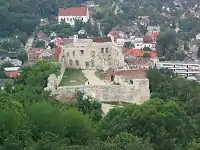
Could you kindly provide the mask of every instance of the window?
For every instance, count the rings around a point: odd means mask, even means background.
[[[74,65],[73,64],[73,60],[71,58],[69,61],[70,66]]]
[[[95,57],[95,51],[91,51],[91,57]]]
[[[66,18],[67,22],[69,19],[70,18]]]
[[[72,21],[72,18],[70,18],[70,21]]]
[[[70,56],[68,51],[67,53],[67,57],[69,57]]]
[[[85,62],[86,67],[89,67],[89,63],[90,62],[86,61]]]
[[[108,48],[106,48],[106,53],[108,53]]]
[[[104,48],[101,48],[101,53],[104,53]]]
[[[77,67],[78,65],[79,67],[79,60],[77,60],[75,62]]]
[[[94,60],[91,60],[91,67],[94,67]]]
[[[75,51],[73,51],[73,56],[75,56]]]
[[[84,54],[84,50],[80,50],[82,56]]]

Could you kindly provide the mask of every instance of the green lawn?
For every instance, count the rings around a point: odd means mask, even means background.
[[[84,85],[87,80],[87,79],[82,72],[82,70],[77,69],[73,69],[67,68],[65,71],[65,72],[59,86],[69,86],[80,85]]]

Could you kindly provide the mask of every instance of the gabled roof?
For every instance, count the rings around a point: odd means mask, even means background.
[[[130,55],[136,57],[143,57],[144,53],[148,53],[150,57],[150,58],[154,59],[158,58],[157,53],[154,51],[144,51],[140,49],[136,49],[135,48],[131,49],[128,49],[125,54],[128,55]]]
[[[58,16],[87,16],[87,12],[88,8],[86,7],[73,7],[71,8],[59,8]]]

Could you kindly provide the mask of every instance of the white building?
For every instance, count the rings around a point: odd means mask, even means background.
[[[189,62],[191,63],[184,62],[168,61],[162,61],[164,62],[159,62],[157,66],[159,69],[162,68],[166,68],[173,71],[175,73],[181,76],[192,76],[196,74],[200,74],[200,64],[198,63],[193,63]]]
[[[68,23],[73,26],[75,24],[75,20],[81,20],[82,22],[86,22],[88,21],[90,16],[89,11],[87,7],[74,7],[70,8],[59,8],[58,19],[58,23],[61,23],[63,21],[67,23]]]

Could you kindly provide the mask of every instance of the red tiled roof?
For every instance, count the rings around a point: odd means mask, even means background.
[[[4,73],[6,73],[8,77],[12,78],[16,78],[20,75],[19,71],[11,71],[7,72]]]
[[[158,32],[152,32],[154,33],[150,33],[144,37],[144,41],[147,42],[154,42],[160,33]]]
[[[28,57],[29,61],[37,60],[39,57],[44,51],[44,49],[40,48],[29,48],[28,53]]]
[[[59,8],[58,16],[86,16],[87,14],[87,7],[74,7],[70,8]]]
[[[131,55],[137,57],[143,57],[144,53],[148,53],[151,59],[152,58],[153,59],[158,58],[157,53],[154,51],[144,51],[140,49],[136,49],[135,48],[131,49],[128,49],[125,54],[127,55]]]
[[[57,47],[55,52],[54,59],[58,60],[60,55],[62,51],[62,48],[61,47]]]

